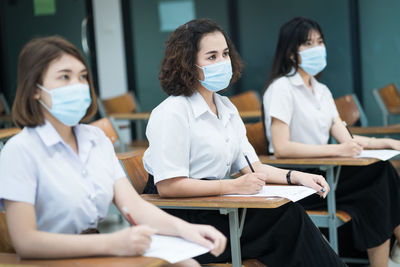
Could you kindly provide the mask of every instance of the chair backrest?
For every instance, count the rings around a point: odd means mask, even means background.
[[[265,134],[263,122],[259,122],[255,123],[246,123],[245,125],[246,127],[247,137],[250,143],[253,147],[258,155],[267,155],[269,154],[268,149],[268,141]]]
[[[118,135],[113,126],[109,118],[102,118],[100,119],[92,122],[89,124],[97,127],[103,130],[106,135],[111,141],[114,144],[119,140]]]
[[[361,126],[365,127],[368,126],[368,121],[361,105],[358,99],[355,94],[348,94],[341,97],[335,99],[335,103],[340,117],[343,121],[345,121],[348,126],[353,126],[358,121],[360,121]]]
[[[118,153],[117,155],[124,168],[127,175],[131,181],[135,189],[140,195],[143,191],[147,183],[148,179],[148,174],[144,167],[142,160],[143,156],[144,150],[136,150],[123,153]]]
[[[7,226],[6,219],[6,215],[5,211],[1,211],[0,214],[0,253],[15,253],[15,251],[12,245]]]
[[[400,94],[396,86],[392,83],[390,84],[385,86],[379,89],[378,92],[381,98],[389,113],[395,113],[399,110],[400,104]]]
[[[258,93],[252,90],[251,90],[229,97],[230,101],[235,105],[239,112],[240,111],[247,111],[260,110],[261,108],[261,102]]]
[[[101,103],[103,107],[106,114],[108,115],[112,113],[131,113],[136,111],[137,109],[137,105],[134,96],[129,92],[125,93],[125,94],[111,98],[101,100]]]

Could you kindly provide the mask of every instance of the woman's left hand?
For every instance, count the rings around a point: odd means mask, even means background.
[[[294,183],[299,184],[315,189],[320,196],[324,198],[325,198],[328,193],[330,190],[329,184],[328,184],[323,176],[297,171],[293,171],[292,174],[292,180]]]
[[[225,250],[227,239],[223,234],[214,227],[209,225],[194,224],[186,223],[179,227],[180,232],[180,236],[185,239],[201,245],[205,247],[210,248],[210,253],[217,257]]]

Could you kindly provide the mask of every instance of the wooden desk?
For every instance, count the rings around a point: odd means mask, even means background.
[[[11,137],[17,134],[22,130],[18,128],[3,128],[5,129],[0,129],[0,139],[6,139]]]
[[[133,113],[113,113],[109,115],[111,117],[117,120],[148,120],[150,117],[150,112],[137,112]]]
[[[328,215],[320,215],[310,214],[311,217],[316,225],[320,227],[328,227],[329,231],[329,237],[331,246],[338,254],[338,245],[337,228],[346,222],[337,217],[336,212],[336,203],[335,192],[340,174],[341,166],[366,166],[378,162],[378,159],[366,158],[348,158],[338,157],[322,158],[288,159],[278,159],[273,156],[264,156],[262,154],[259,158],[262,163],[273,165],[280,167],[309,168],[318,168],[326,172],[326,180],[330,186],[331,190],[327,197]],[[336,166],[336,173],[335,169]]]
[[[44,266],[65,267],[69,266],[96,267],[129,267],[127,266],[134,267],[157,267],[167,263],[166,261],[156,258],[142,257],[144,256],[136,257],[98,257],[80,258],[68,259],[46,260],[21,260],[16,254],[0,253],[0,266],[4,265],[9,267],[12,266],[28,265],[29,266]]]
[[[239,113],[242,119],[260,119],[262,114],[261,110],[253,110],[251,111],[239,111]]]
[[[146,194],[141,194],[142,198],[159,207],[165,209],[190,209],[213,210],[218,210],[222,214],[229,215],[229,223],[231,247],[232,263],[232,267],[238,267],[242,266],[240,242],[240,238],[243,228],[247,208],[276,208],[289,202],[291,200],[279,197],[266,198],[260,197],[232,197],[226,196],[204,197],[182,198],[162,198],[158,195]],[[239,224],[239,209],[242,209],[242,211]]]

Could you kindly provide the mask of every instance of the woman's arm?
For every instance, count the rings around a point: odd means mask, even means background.
[[[383,149],[387,148],[389,149],[400,150],[400,141],[390,138],[378,138],[362,136],[357,135],[353,135],[355,141],[359,144],[365,149]],[[334,138],[340,143],[345,143],[351,141],[351,136],[348,131],[339,117],[335,118],[331,129],[331,133]]]
[[[18,255],[24,258],[58,258],[109,255],[142,255],[149,246],[151,241],[150,237],[155,231],[148,226],[134,227],[130,227],[115,233],[109,234],[76,235],[70,234],[58,234],[45,232],[37,230],[36,217],[33,205],[27,203],[4,200],[6,212],[6,216],[8,228],[13,245]]]
[[[315,189],[321,197],[326,197],[326,196],[330,190],[330,188],[324,177],[320,175],[311,174],[298,171],[292,171],[290,175],[290,179],[292,184],[303,185]],[[263,173],[267,175],[267,183],[283,184],[287,184],[286,176],[289,170],[279,168],[264,164],[258,161],[253,163],[252,165],[254,169],[257,173]],[[245,174],[251,172],[250,168],[246,166],[246,167],[239,171]]]
[[[290,141],[290,130],[288,125],[282,121],[273,117],[272,116],[271,129],[271,134],[272,144],[274,148],[274,153],[276,157],[288,158],[315,157],[349,156],[354,156],[359,154],[362,150],[362,146],[354,140],[349,139],[349,140],[341,144],[316,145],[306,144]],[[334,123],[332,127],[336,127],[337,123]],[[347,131],[343,124],[342,125],[345,131]]]
[[[191,224],[184,221],[167,213],[141,198],[127,179],[120,179],[115,182],[114,189],[114,202],[123,215],[122,208],[126,207],[136,223],[139,225],[147,225],[154,229],[156,229],[159,234],[175,236],[180,236],[186,239],[210,248],[212,253],[217,256],[224,251],[226,244],[226,238],[217,230],[213,226]]]
[[[164,180],[161,181],[156,184],[159,194],[164,197],[188,197],[211,196],[227,194],[254,194],[260,191],[265,183],[266,175],[261,173],[249,173],[234,179],[208,180],[201,180],[184,177],[177,177]]]

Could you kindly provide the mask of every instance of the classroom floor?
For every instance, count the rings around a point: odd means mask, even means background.
[[[101,233],[107,233],[114,232],[129,226],[129,224],[125,219],[121,218],[120,217],[119,215],[114,213],[115,214],[109,214],[105,220],[98,227]],[[389,263],[388,267],[400,267],[400,264],[399,264],[392,262],[389,258]],[[352,265],[350,266],[359,267],[366,267],[370,265],[364,266],[366,265]]]

